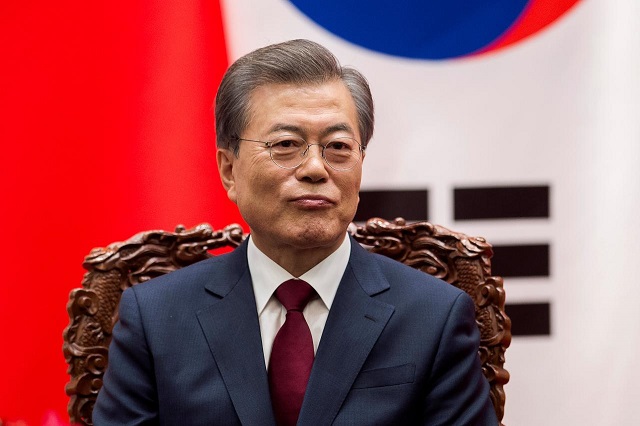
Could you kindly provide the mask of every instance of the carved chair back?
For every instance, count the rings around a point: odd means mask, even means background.
[[[63,350],[71,378],[65,389],[70,399],[68,410],[71,421],[81,425],[92,425],[92,412],[108,362],[108,351],[112,330],[118,318],[118,305],[122,291],[129,287],[212,256],[209,251],[226,247],[236,248],[246,237],[239,225],[231,225],[221,230],[214,230],[206,223],[187,230],[179,225],[174,232],[150,231],[140,233],[125,241],[112,244],[105,248],[94,248],[85,259],[83,265],[86,271],[81,287],[71,291],[67,306],[70,322],[64,332]],[[468,293],[476,304],[476,320],[481,336],[480,355],[483,372],[490,385],[491,398],[500,421],[504,413],[505,395],[503,387],[509,380],[509,373],[503,368],[505,351],[511,341],[511,323],[504,311],[505,297],[502,278],[491,276],[490,265],[491,247],[484,239],[470,237],[427,222],[407,223],[402,219],[397,219],[392,223],[376,218],[370,220],[363,226],[350,225],[349,231],[355,239],[369,250],[389,257],[442,279]]]

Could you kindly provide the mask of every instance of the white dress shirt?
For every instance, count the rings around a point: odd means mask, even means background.
[[[311,332],[315,353],[318,347],[323,330],[336,292],[349,260],[351,247],[350,239],[345,235],[344,240],[338,249],[306,273],[299,277],[293,276],[268,257],[256,247],[251,238],[249,238],[247,253],[249,270],[250,270],[258,314],[265,362],[268,367],[273,342],[278,331],[286,319],[286,310],[276,297],[274,293],[278,286],[289,279],[298,278],[304,280],[313,287],[317,294],[306,306],[303,313]]]

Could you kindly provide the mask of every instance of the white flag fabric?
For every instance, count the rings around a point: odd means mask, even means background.
[[[258,47],[294,38],[308,38],[327,46],[343,63],[361,70],[370,81],[376,106],[376,129],[364,163],[363,190],[427,190],[430,221],[470,234],[484,236],[493,244],[547,247],[548,273],[505,279],[508,305],[542,305],[548,307],[547,332],[515,335],[506,357],[506,368],[511,372],[504,423],[523,426],[579,424],[615,425],[634,424],[640,372],[635,359],[640,351],[640,314],[633,290],[637,287],[636,264],[640,251],[640,33],[637,29],[640,5],[636,0],[574,2],[553,22],[498,50],[492,41],[517,27],[528,8],[553,1],[488,2],[503,8],[498,14],[479,3],[475,15],[437,21],[422,15],[431,2],[422,10],[410,2],[399,2],[390,10],[373,10],[389,2],[362,3],[360,13],[353,2],[332,2],[224,0],[222,5],[229,62]],[[455,189],[508,187],[542,187],[548,189],[548,214],[526,218],[456,219]],[[525,315],[513,328],[526,329],[529,320]],[[390,15],[388,29],[379,20]],[[486,31],[473,31],[486,20]],[[414,31],[421,21],[427,29]]]

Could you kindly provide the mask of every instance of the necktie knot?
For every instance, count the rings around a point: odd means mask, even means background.
[[[286,281],[277,288],[275,293],[276,297],[285,308],[288,311],[302,311],[315,293],[315,290],[305,281],[297,279],[293,279]]]

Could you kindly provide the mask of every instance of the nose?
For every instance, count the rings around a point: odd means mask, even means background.
[[[327,165],[322,155],[323,147],[321,144],[309,144],[303,155],[305,157],[301,165],[295,170],[299,180],[309,180],[313,182],[323,181],[327,179],[328,177]],[[312,146],[317,146],[316,154],[310,153]]]
[[[318,147],[318,150],[317,150],[320,157],[320,159],[324,160],[323,157],[323,153],[324,149],[323,145],[322,145],[318,143],[314,144],[308,144],[307,148],[305,151],[304,150],[303,157],[307,158],[310,156],[309,152],[311,151],[311,147],[316,146]]]

